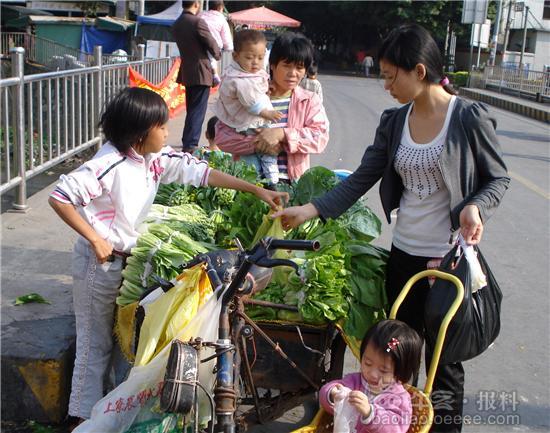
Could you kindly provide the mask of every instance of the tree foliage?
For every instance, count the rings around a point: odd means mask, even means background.
[[[439,42],[444,41],[446,36],[448,21],[453,22],[460,38],[465,32],[460,22],[463,3],[455,1],[425,1],[401,0],[392,2],[382,1],[330,1],[326,2],[308,1],[287,2],[283,1],[275,1],[271,2],[277,10],[303,22],[306,33],[314,40],[325,42],[333,40],[344,40],[363,45],[367,48],[377,44],[389,31],[399,25],[407,23],[417,23],[426,27]]]
[[[324,59],[332,54],[335,59],[346,59],[353,62],[353,54],[361,48],[375,55],[380,42],[393,28],[406,23],[417,23],[429,30],[443,52],[448,26],[457,35],[457,47],[467,48],[469,44],[471,25],[461,24],[463,1],[435,0],[359,1],[311,1],[261,1],[247,2],[239,1],[225,2],[230,12],[252,7],[265,6],[296,19],[302,22],[302,30],[314,43],[317,48],[322,47]],[[488,17],[493,20],[496,14],[496,0],[489,2]]]

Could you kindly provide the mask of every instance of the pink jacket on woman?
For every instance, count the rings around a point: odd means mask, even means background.
[[[396,382],[374,397],[368,397],[372,408],[371,413],[367,419],[359,418],[355,427],[356,433],[406,433],[411,423],[412,411],[412,407],[410,395],[400,382]],[[352,390],[359,390],[369,396],[368,384],[362,378],[360,373],[347,374],[343,379],[329,382],[322,387],[319,393],[320,404],[329,414],[334,414],[334,405],[329,398],[329,394],[331,390],[336,384],[340,384]]]
[[[293,91],[289,107],[288,120],[288,126],[284,128],[286,142],[282,146],[288,157],[288,173],[291,180],[298,179],[310,166],[310,153],[322,153],[327,145],[329,137],[329,122],[323,105],[317,95],[300,87],[296,87]],[[222,150],[233,154],[236,159],[241,155],[247,155],[255,153],[254,141],[256,136],[244,136],[221,122],[217,122],[216,127],[215,144]]]

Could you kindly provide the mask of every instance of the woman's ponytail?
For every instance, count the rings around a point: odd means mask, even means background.
[[[439,82],[439,83],[443,88],[446,92],[452,95],[457,95],[458,93],[454,88],[447,76],[444,76]]]

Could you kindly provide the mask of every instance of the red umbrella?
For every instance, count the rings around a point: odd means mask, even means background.
[[[231,20],[236,24],[248,24],[251,28],[262,29],[272,27],[300,27],[301,22],[292,18],[291,18],[262,6],[262,7],[253,8],[232,13],[230,15]]]

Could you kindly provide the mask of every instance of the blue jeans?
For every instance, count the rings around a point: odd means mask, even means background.
[[[241,160],[245,161],[245,162],[254,166],[257,172],[267,180],[271,184],[277,184],[279,180],[279,173],[277,160],[277,156],[274,156],[266,154],[259,154],[258,153],[254,154],[241,156]]]
[[[73,278],[73,300],[76,323],[76,353],[69,407],[69,415],[89,419],[93,407],[104,395],[104,381],[108,384],[111,367],[115,369],[114,386],[122,381],[130,366],[122,358],[118,344],[113,350],[114,338],[113,333],[115,301],[122,278],[123,259],[116,255],[113,262],[99,263],[92,249],[84,239],[79,238],[74,247],[72,268]]]

